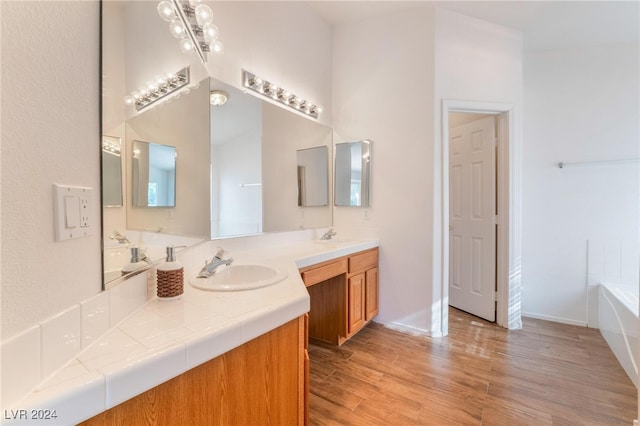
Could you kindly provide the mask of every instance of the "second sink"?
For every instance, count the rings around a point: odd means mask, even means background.
[[[195,287],[203,290],[218,291],[235,291],[246,290],[264,287],[278,283],[287,277],[287,273],[266,265],[250,264],[245,265],[232,265],[219,270],[214,274],[207,278],[192,277],[189,283]]]

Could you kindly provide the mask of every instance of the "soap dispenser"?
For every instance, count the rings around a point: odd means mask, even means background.
[[[149,266],[146,261],[146,255],[141,251],[139,247],[130,247],[130,262],[124,266],[121,270],[121,275],[127,275],[133,272],[138,271],[138,273],[145,267]]]
[[[184,291],[184,269],[182,264],[176,260],[175,253],[176,246],[166,246],[166,261],[157,267],[157,296],[161,299],[171,299],[180,297]]]

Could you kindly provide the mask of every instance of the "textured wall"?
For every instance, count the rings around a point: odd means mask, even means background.
[[[99,150],[100,139],[99,118],[99,5],[97,1],[75,2],[35,2],[3,1],[1,38],[2,66],[1,96],[2,180],[2,339],[6,338],[99,292],[101,288],[100,233]],[[94,236],[61,242],[54,242],[52,183],[94,187],[93,202],[96,230]]]
[[[371,139],[373,143],[371,158],[372,177],[371,208],[334,207],[334,224],[339,232],[366,227],[378,228],[380,233],[380,322],[428,333],[431,328],[432,281],[431,277],[433,201],[432,179],[434,120],[433,108],[435,27],[433,6],[423,6],[418,9],[341,25],[334,29],[334,128],[337,142]]]

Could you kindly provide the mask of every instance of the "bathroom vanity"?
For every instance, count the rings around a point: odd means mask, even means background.
[[[204,291],[185,283],[184,293],[180,299],[165,301],[152,296],[104,333],[8,408],[18,410],[51,408],[56,410],[57,419],[26,422],[10,419],[5,424],[74,424],[101,425],[136,424],[262,424],[302,425],[307,422],[309,359],[306,345],[310,337],[339,345],[354,334],[376,314],[378,301],[377,292],[378,239],[318,241],[316,231],[298,231],[290,234],[275,234],[225,240],[225,248],[235,259],[233,265],[265,265],[284,273],[287,277],[269,286],[243,291]],[[112,318],[135,293],[147,294],[147,281],[142,273],[99,296],[108,300]],[[204,259],[211,258],[220,242],[210,241],[193,247],[179,255],[187,278],[197,275]]]
[[[345,256],[299,269],[310,296],[309,331],[309,337],[339,346],[356,333],[378,313],[378,247]]]
[[[81,423],[86,426],[118,425],[127,424],[200,425],[228,425],[233,424],[254,425],[267,423],[277,425],[307,425],[307,406],[309,359],[307,351],[306,315],[297,318],[179,376]]]

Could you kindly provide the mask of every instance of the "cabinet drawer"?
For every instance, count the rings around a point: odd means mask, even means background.
[[[307,287],[337,276],[347,272],[347,259],[342,259],[335,262],[316,268],[302,272],[302,277],[304,282]]]
[[[378,249],[374,249],[360,254],[354,255],[349,258],[349,273],[359,273],[378,266]]]

